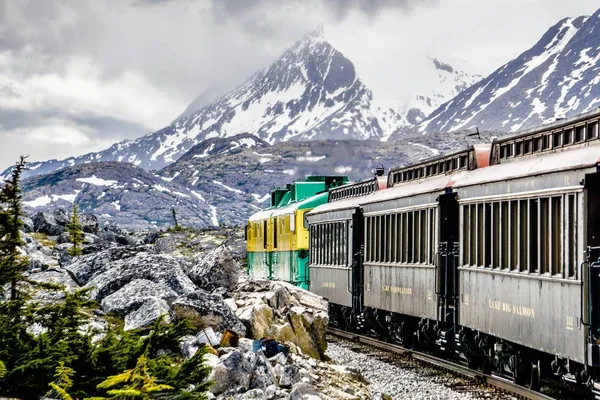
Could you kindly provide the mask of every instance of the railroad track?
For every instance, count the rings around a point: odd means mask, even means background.
[[[382,350],[404,355],[439,368],[453,372],[465,377],[510,393],[522,399],[539,400],[555,400],[554,398],[518,385],[504,378],[492,375],[483,374],[480,372],[472,370],[462,365],[439,358],[426,353],[408,349],[398,345],[380,341],[373,338],[348,332],[334,328],[328,328],[328,333],[333,335],[378,348]]]

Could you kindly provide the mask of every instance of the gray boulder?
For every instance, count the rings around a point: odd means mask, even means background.
[[[158,284],[166,290],[168,288],[179,295],[191,294],[196,288],[192,282],[183,272],[182,265],[185,261],[168,255],[140,252],[131,257],[110,262],[103,265],[99,271],[92,272],[91,279],[87,282],[86,287],[93,288],[92,295],[95,299],[100,301],[122,288],[134,280],[145,279]]]
[[[43,233],[50,236],[59,236],[65,231],[65,227],[59,224],[53,214],[48,213],[44,212],[39,212],[33,217],[33,221],[34,231],[37,232]]]
[[[79,217],[79,221],[82,227],[82,232],[97,235],[99,231],[99,226],[98,219],[95,215],[89,214],[81,214]]]
[[[123,262],[141,253],[152,251],[151,247],[144,246],[130,247],[111,247],[107,249],[102,248],[105,246],[93,244],[84,248],[84,254],[88,249],[97,250],[84,255],[76,259],[66,267],[80,285],[85,285],[92,277],[105,271],[114,264],[112,263]]]
[[[60,208],[54,210],[52,214],[54,217],[57,223],[62,226],[66,226],[69,222],[70,220],[67,214],[64,209]]]
[[[138,243],[134,238],[129,235],[129,233],[117,225],[113,224],[109,224],[102,229],[98,232],[98,236],[102,239],[111,242],[117,243],[121,245],[134,245]]]
[[[64,269],[56,268],[29,274],[28,279],[34,282],[55,284],[58,285],[62,285],[66,292],[73,293],[80,288],[77,284]],[[33,300],[44,302],[52,302],[59,301],[64,299],[64,293],[65,292],[40,288],[36,288],[33,292]]]
[[[143,329],[148,327],[156,321],[160,316],[165,315],[164,323],[168,323],[170,320],[169,315],[169,306],[165,300],[155,298],[147,301],[135,311],[129,314],[125,318],[124,331],[135,329]]]
[[[236,350],[222,356],[212,370],[209,378],[213,383],[209,390],[213,394],[217,395],[227,391],[247,391],[249,388],[253,366],[253,362],[254,354],[249,353],[250,357]]]
[[[172,305],[173,311],[176,316],[190,317],[196,324],[198,328],[211,327],[216,331],[230,330],[242,336],[246,335],[246,329],[244,325],[236,316],[228,305],[226,304],[221,296],[215,294],[211,294],[202,290],[197,290],[193,292],[182,296],[173,301]]]
[[[32,218],[31,218],[27,216],[21,216],[21,221],[23,225],[23,231],[26,233],[30,233],[34,231],[34,226]]]
[[[223,245],[202,254],[195,259],[193,265],[187,272],[188,275],[197,286],[205,290],[212,291],[218,288],[223,288],[230,292],[237,284],[239,275],[242,271],[241,265],[232,255],[228,246]]]
[[[168,286],[162,283],[158,283],[145,279],[135,279],[127,284],[117,291],[103,299],[101,303],[103,310],[108,313],[115,313],[119,315],[126,315],[137,309],[143,304],[151,300],[163,299],[169,302],[176,298],[179,295]]]

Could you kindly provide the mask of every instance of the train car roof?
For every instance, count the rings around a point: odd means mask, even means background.
[[[315,215],[324,213],[332,211],[336,211],[349,209],[356,208],[367,198],[372,197],[375,192],[369,194],[358,197],[353,197],[341,200],[337,200],[333,202],[326,203],[316,207],[307,214],[311,215]]]
[[[272,210],[270,217],[274,217],[289,214],[301,209],[312,208],[313,204],[318,202],[321,200],[326,200],[328,195],[327,191],[310,197],[305,199],[291,204],[287,206],[282,207]]]
[[[415,195],[423,194],[432,192],[441,191],[448,187],[452,187],[453,183],[461,179],[469,171],[458,171],[454,174],[437,176],[397,185],[382,191],[376,192],[367,199],[365,199],[359,204],[364,205],[382,202],[399,198],[409,197]]]
[[[571,149],[566,151],[541,155],[535,157],[523,158],[522,160],[504,164],[499,164],[489,167],[471,171],[455,183],[453,187],[461,187],[526,177],[546,173],[593,167],[600,162],[600,146],[596,145],[582,147]]]
[[[267,208],[269,209],[262,210],[257,212],[251,216],[249,217],[248,221],[250,222],[259,221],[261,220],[268,219],[275,210],[274,208]]]

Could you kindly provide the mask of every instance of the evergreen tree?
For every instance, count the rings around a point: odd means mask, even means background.
[[[107,394],[111,396],[110,399],[119,400],[142,399],[152,399],[153,395],[161,392],[172,391],[174,387],[164,384],[160,384],[156,382],[156,378],[151,376],[148,370],[147,361],[146,357],[142,355],[138,359],[136,365],[133,369],[127,370],[117,375],[111,376],[97,386],[100,389],[107,390]]]
[[[66,226],[69,236],[70,240],[73,246],[69,251],[72,256],[82,255],[82,244],[84,239],[84,235],[81,224],[79,220],[79,216],[77,207],[74,203],[73,206],[70,222]]]
[[[3,362],[1,360],[0,362],[0,379],[1,379],[5,376],[6,372],[6,368]]]
[[[54,376],[56,379],[48,385],[52,388],[44,397],[51,398],[58,398],[62,400],[72,400],[72,397],[66,392],[71,388],[73,384],[71,378],[74,373],[74,370],[64,365],[64,362],[61,361],[57,367],[56,372]]]
[[[177,232],[180,231],[181,231],[181,226],[179,225],[177,217],[175,208],[173,206],[172,211],[172,215],[174,222],[174,226],[173,230]]]
[[[23,243],[21,236],[20,230],[23,224],[20,218],[23,214],[21,201],[22,199],[21,190],[19,185],[21,175],[26,167],[25,157],[21,156],[20,161],[16,163],[15,167],[12,172],[11,178],[5,181],[5,185],[0,191],[0,295],[3,295],[4,287],[6,284],[10,284],[10,289],[9,298],[14,301],[18,296],[18,283],[23,280],[23,273],[26,269],[28,265],[28,260],[19,253],[18,249]]]

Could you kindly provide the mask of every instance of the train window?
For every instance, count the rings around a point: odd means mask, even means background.
[[[508,145],[504,145],[500,146],[500,157],[502,158],[506,158],[508,157],[507,152]]]
[[[365,239],[367,243],[369,256],[368,259],[371,263],[372,262],[376,261],[376,250],[375,246],[377,239],[376,224],[377,226],[377,218],[378,217],[374,216],[369,218],[368,236]]]
[[[559,130],[559,132],[553,132],[553,148],[557,148],[562,146],[562,134]]]
[[[522,141],[520,142],[515,143],[515,156],[519,156],[523,154],[523,143]]]
[[[514,143],[511,143],[507,145],[506,152],[507,157],[509,157],[513,156],[514,148]]]
[[[419,263],[426,263],[427,251],[426,253],[427,245],[427,238],[428,240],[427,229],[428,224],[427,217],[427,210],[420,210],[420,223],[421,221],[420,230],[420,250]]]
[[[532,140],[530,139],[525,141],[524,142],[524,154],[528,154],[532,152]]]
[[[587,139],[590,140],[597,138],[598,138],[598,124],[596,122],[588,124],[587,131]]]
[[[379,231],[378,235],[379,239],[379,248],[378,253],[379,255],[376,261],[383,262],[385,261],[386,238],[385,233],[385,216],[379,216]]]
[[[411,262],[418,263],[420,259],[420,252],[421,232],[420,215],[419,211],[413,212],[414,226],[413,258]]]
[[[470,260],[469,265],[477,265],[476,259],[477,235],[477,214],[476,205],[470,205],[470,245],[471,243],[470,250]]]
[[[533,139],[533,151],[536,152],[541,151],[542,147],[542,142],[543,138],[542,137],[538,137]]]
[[[466,156],[461,156],[461,161],[460,163],[462,168],[468,168],[468,156],[464,155]]]
[[[434,235],[435,229],[435,208],[434,210],[433,208],[429,210],[429,245],[428,264],[431,265],[433,264],[433,259],[435,251],[435,239]]]
[[[544,135],[543,138],[543,144],[542,146],[543,150],[547,150],[550,149],[551,137],[551,135]]]
[[[366,262],[370,261],[370,241],[371,243],[370,229],[371,217],[367,217],[365,218],[364,231],[365,248],[364,249],[365,253],[364,258]]]
[[[572,278],[576,277],[577,255],[576,251],[577,247],[577,239],[576,235],[577,229],[577,222],[576,218],[577,214],[576,209],[575,195],[568,195],[568,200],[567,229],[567,241],[566,250],[568,254],[568,277]]]
[[[511,270],[518,270],[519,266],[519,262],[518,255],[519,251],[518,240],[518,228],[519,224],[518,201],[510,201],[510,217],[509,221],[510,227],[510,261],[509,261]]]
[[[549,232],[550,227],[549,224],[549,213],[550,209],[549,204],[549,198],[541,198],[540,201],[539,230],[540,234],[540,261],[540,270],[543,275],[550,272],[549,267],[550,251],[549,253],[550,246],[549,241],[550,237]]]
[[[484,249],[484,261],[483,266],[487,268],[492,268],[491,262],[491,258],[492,254],[491,251],[492,231],[491,227],[492,213],[491,209],[493,205],[489,204],[485,204],[485,230],[484,234],[485,238]]]
[[[538,199],[531,199],[529,202],[529,225],[528,223],[529,231],[529,271],[532,273],[539,273],[538,258],[538,227],[539,223],[538,216]]]
[[[397,214],[391,214],[390,217],[390,224],[388,232],[389,232],[388,238],[389,242],[389,262],[393,263],[396,262],[396,255],[397,239],[396,235],[397,231]]]
[[[278,246],[277,240],[277,236],[279,225],[279,218],[277,217],[275,217],[273,222],[273,248],[275,248],[275,250]]]
[[[477,262],[476,266],[484,266],[484,249],[483,247],[485,230],[484,229],[484,221],[483,204],[478,204],[477,207],[477,258],[476,262]]]
[[[575,143],[578,143],[584,140],[585,138],[585,126],[582,125],[575,128]]]
[[[528,242],[529,238],[528,231],[528,200],[519,200],[519,244],[520,242],[519,251],[519,271],[523,272],[528,271],[527,262],[528,264]]]
[[[558,274],[562,274],[562,240],[561,236],[562,226],[562,198],[557,196],[551,198],[551,273],[553,275]]]
[[[413,257],[414,253],[414,247],[413,249],[414,240],[414,236],[415,230],[413,220],[413,212],[408,212],[407,215],[407,236],[406,247],[407,251],[406,262],[409,263],[413,263],[414,261]]]
[[[337,265],[338,263],[339,251],[339,238],[340,234],[339,229],[339,224],[337,223],[333,223],[331,224],[332,232],[332,256],[330,262],[331,265]]]
[[[402,214],[395,214],[395,220],[393,228],[394,230],[394,241],[393,252],[394,250],[393,258],[394,262],[399,263],[402,261],[401,253],[402,239],[402,228],[401,224]]]
[[[500,228],[501,230],[501,258],[500,263],[501,269],[509,269],[509,262],[508,258],[509,252],[509,242],[508,238],[509,234],[509,205],[508,201],[502,201],[501,204],[501,213],[500,211],[501,224]]]
[[[493,238],[492,239],[493,244],[492,247],[493,255],[492,268],[500,268],[500,208],[500,203],[496,202],[492,204],[492,213],[493,215],[491,229]]]
[[[263,241],[264,247],[266,250],[267,246],[267,235],[268,231],[267,220],[266,220],[264,221],[263,222],[264,232]]]
[[[391,260],[392,240],[392,220],[391,222],[392,216],[390,215],[386,215],[385,218],[386,223],[385,224],[386,227],[385,232],[385,238],[384,242],[385,246],[385,262],[390,262]]]
[[[566,129],[563,134],[563,143],[564,145],[568,145],[573,143],[573,129],[571,128],[567,129]]]
[[[408,260],[408,252],[409,238],[412,234],[408,234],[408,217],[409,213],[403,213],[402,216],[402,230],[403,234],[402,239],[402,262],[407,264]]]
[[[315,254],[316,250],[315,245],[316,247],[315,236],[315,225],[311,226],[308,232],[309,236],[308,235],[310,242],[310,247],[308,255],[308,259],[309,263],[314,264],[315,262]]]
[[[469,214],[470,206],[466,205],[462,207],[462,238],[461,265],[470,265],[469,259],[470,239],[469,231],[470,221],[470,212]]]

